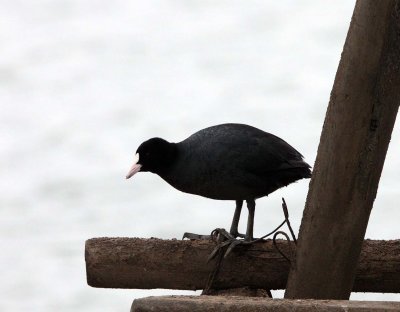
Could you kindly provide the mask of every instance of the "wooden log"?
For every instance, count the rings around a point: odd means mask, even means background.
[[[310,311],[331,312],[338,312],[342,311],[353,312],[363,312],[400,311],[400,302],[366,301],[316,300],[291,300],[256,298],[241,297],[237,296],[231,297],[199,296],[162,296],[158,297],[152,297],[142,298],[134,300],[130,312],[152,312],[156,311],[171,312],[234,312],[285,312],[289,311],[306,312]]]
[[[194,290],[203,289],[206,284],[209,274],[213,270],[215,263],[214,259],[207,265],[206,261],[216,244],[211,241],[193,241],[128,238],[94,238],[86,241],[85,255],[88,284],[93,287],[150,289],[155,288]],[[214,289],[225,289],[243,287],[247,287],[263,289],[284,289],[286,284],[290,265],[277,251],[270,240],[268,241],[247,246],[237,246],[227,258],[223,261],[220,273],[214,285]],[[360,292],[400,292],[400,240],[366,240],[363,246],[353,291]],[[283,240],[278,240],[278,245],[287,256],[291,254],[290,248],[287,242]]]
[[[400,102],[400,0],[358,0],[354,12],[333,87],[321,137],[316,161],[300,229],[296,260],[290,271],[285,298],[348,299],[352,290],[361,248],[374,200]]]
[[[116,288],[129,288],[150,289],[157,288],[197,290],[205,287],[209,274],[215,267],[215,260],[206,263],[207,259],[215,247],[215,243],[211,241],[169,240],[151,239],[123,238],[95,238],[87,241],[85,254],[88,284],[93,287]],[[219,277],[214,285],[216,289],[235,288],[246,286],[261,288],[269,284],[276,288],[284,288],[289,268],[288,262],[277,253],[271,242],[268,242],[247,247],[239,246],[225,259]],[[259,280],[260,272],[266,272],[267,280]],[[281,244],[284,251],[289,252],[286,244]]]

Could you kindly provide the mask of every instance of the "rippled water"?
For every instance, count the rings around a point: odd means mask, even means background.
[[[233,203],[206,199],[180,193],[152,174],[139,174],[127,182],[124,178],[138,144],[149,137],[158,136],[177,142],[203,127],[224,122],[248,123],[280,136],[300,150],[312,165],[314,160],[330,91],[354,5],[354,1],[192,1],[110,1],[64,0],[10,1],[0,0],[0,173],[0,262],[2,281],[0,288],[0,311],[128,311],[132,298],[177,292],[156,290],[150,291],[93,289],[86,285],[84,254],[85,239],[98,236],[180,237],[184,231],[207,233],[217,227],[228,227],[233,213]],[[400,187],[398,179],[400,163],[398,146],[400,131],[396,125],[367,234],[368,238],[399,238],[397,199]],[[285,196],[290,208],[292,223],[298,228],[309,182],[302,181],[258,201],[255,235],[261,235],[281,221],[280,197]],[[400,300],[398,295],[356,294],[353,298]]]

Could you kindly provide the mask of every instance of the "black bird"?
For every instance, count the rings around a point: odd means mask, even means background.
[[[230,231],[233,237],[244,236],[238,233],[238,224],[243,203],[245,199],[249,211],[245,241],[253,241],[253,230],[255,206],[256,199],[267,195],[282,187],[301,179],[311,177],[310,166],[303,160],[303,156],[285,141],[274,135],[248,125],[230,123],[209,127],[199,131],[179,143],[172,143],[160,138],[153,138],[142,143],[136,151],[135,162],[126,176],[127,180],[139,171],[148,171],[157,174],[172,186],[181,191],[219,200],[236,200],[236,207]]]

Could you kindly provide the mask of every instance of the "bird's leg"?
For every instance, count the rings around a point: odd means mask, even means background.
[[[244,238],[246,236],[245,235],[238,232],[238,226],[240,218],[242,208],[243,204],[243,200],[236,200],[236,206],[231,226],[230,231],[228,232],[224,229],[216,229],[215,232],[229,240],[235,240],[237,236],[238,237]],[[207,240],[211,239],[211,235],[202,235],[186,232],[183,235],[182,239],[186,239],[185,238],[193,240]]]
[[[229,233],[234,237],[244,237],[244,235],[238,232],[238,226],[240,218],[242,208],[243,204],[243,200],[236,200],[236,206],[232,222],[231,226],[230,231]]]
[[[218,252],[221,248],[228,247],[224,253],[225,258],[236,246],[241,245],[246,245],[253,244],[261,239],[254,239],[253,236],[254,216],[255,212],[255,200],[253,199],[246,200],[249,213],[248,214],[248,218],[246,234],[243,241],[235,238],[238,236],[243,237],[243,235],[238,233],[237,230],[240,217],[241,209],[243,204],[243,200],[236,200],[236,208],[231,226],[230,233],[229,233],[223,229],[217,229],[212,232],[216,233],[218,238],[226,238],[220,241],[211,254],[208,259],[208,261],[214,258]]]
[[[254,223],[255,205],[255,200],[251,199],[253,200],[246,200],[247,204],[248,212],[248,217],[247,228],[245,237],[245,241],[247,241],[249,242],[253,240],[253,231]]]

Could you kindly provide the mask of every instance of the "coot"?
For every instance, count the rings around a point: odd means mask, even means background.
[[[127,180],[138,172],[144,172],[149,171],[158,175],[172,186],[181,191],[219,200],[236,200],[236,207],[230,231],[233,237],[244,236],[238,233],[238,224],[243,203],[245,199],[249,211],[245,241],[253,241],[253,231],[255,204],[256,199],[267,195],[284,186],[301,179],[311,177],[310,166],[303,160],[303,156],[285,141],[274,135],[248,125],[242,124],[229,123],[209,127],[199,131],[179,143],[172,143],[160,138],[152,138],[142,143],[137,150],[134,163],[126,176]]]

